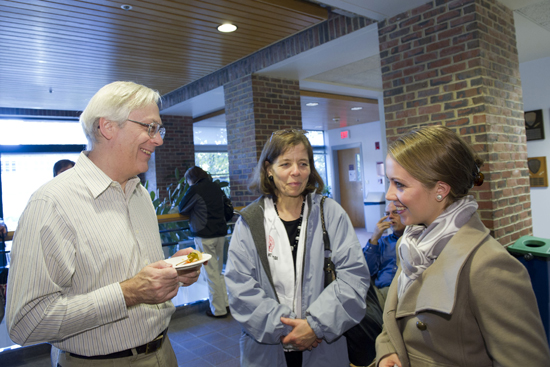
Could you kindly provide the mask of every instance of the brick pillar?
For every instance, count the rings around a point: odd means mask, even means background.
[[[167,130],[163,145],[157,148],[155,152],[155,160],[156,186],[158,189],[160,198],[168,198],[167,189],[168,185],[177,183],[175,176],[175,169],[178,168],[180,173],[181,178],[186,170],[195,164],[194,153],[193,126],[193,121],[192,117],[186,116],[185,117],[177,116],[161,115],[162,121]]]
[[[484,159],[485,184],[472,190],[479,203],[479,214],[496,239],[503,245],[511,244],[521,236],[532,234],[532,226],[526,141],[523,116],[522,94],[513,15],[512,11],[494,0],[436,0],[379,23],[380,54],[383,78],[385,118],[388,143],[413,128],[426,125],[441,124],[452,128],[465,138]]]
[[[267,139],[271,136],[272,132],[279,129],[302,128],[299,84],[298,81],[263,77],[255,75],[249,75],[228,83],[224,86],[229,165],[231,188],[231,198],[234,206],[245,206],[257,198],[249,192],[247,188],[250,176],[256,164]]]

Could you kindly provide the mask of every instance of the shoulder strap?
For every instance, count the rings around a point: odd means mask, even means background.
[[[279,301],[268,261],[266,247],[266,238],[264,224],[264,206],[263,202],[264,198],[260,197],[238,213],[247,224],[249,226],[260,261],[274,292],[278,302]]]
[[[334,264],[331,259],[331,255],[330,240],[326,228],[324,214],[324,202],[327,196],[323,196],[320,203],[320,211],[322,227],[323,235],[324,248],[325,252],[324,265],[323,269],[324,271],[324,284],[325,288],[333,281],[336,279],[336,273]]]
[[[326,251],[330,251],[331,253],[330,241],[326,228],[325,220],[324,215],[324,201],[328,197],[324,196],[321,198],[320,207],[320,212],[322,227],[323,234],[324,250]]]

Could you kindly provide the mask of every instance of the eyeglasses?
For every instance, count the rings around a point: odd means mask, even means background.
[[[139,124],[143,126],[148,127],[148,134],[152,140],[153,140],[158,132],[162,140],[163,139],[164,139],[166,131],[165,127],[155,122],[148,124],[141,122],[129,119],[126,120]]]

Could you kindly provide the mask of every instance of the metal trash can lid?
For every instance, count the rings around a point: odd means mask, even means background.
[[[521,254],[531,254],[535,256],[544,257],[550,257],[550,239],[546,239],[532,236],[522,236],[513,244],[507,247],[508,251],[512,253]]]

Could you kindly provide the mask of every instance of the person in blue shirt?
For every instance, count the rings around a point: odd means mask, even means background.
[[[396,244],[398,240],[402,235],[406,226],[401,223],[400,216],[396,213],[396,209],[392,201],[386,207],[385,216],[378,221],[376,227],[372,236],[364,248],[363,251],[372,279],[373,278],[379,300],[383,308],[389,287],[397,271],[396,254]],[[382,235],[391,227],[392,233],[388,235]]]

